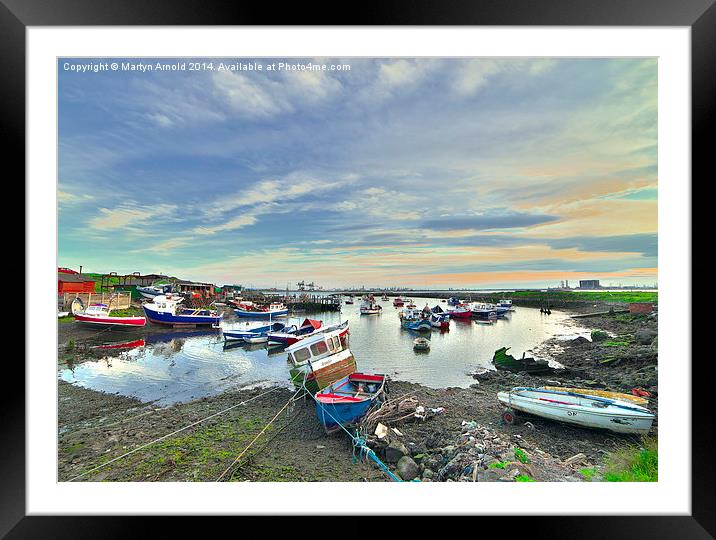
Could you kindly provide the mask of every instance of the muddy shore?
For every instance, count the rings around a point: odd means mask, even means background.
[[[236,481],[387,481],[387,476],[371,464],[354,459],[352,446],[345,435],[326,436],[315,418],[314,404],[304,398],[291,403],[246,453],[241,454],[266,424],[290,401],[293,392],[279,387],[232,391],[186,403],[165,407],[117,395],[101,393],[58,381],[58,479],[65,482],[147,443],[228,408],[232,409],[76,479],[83,481],[214,481],[229,469],[222,479]],[[390,399],[409,394],[427,409],[442,409],[424,421],[404,422],[394,425],[401,435],[391,432],[389,439],[415,459],[423,480],[453,480],[472,474],[472,481],[509,480],[525,475],[537,481],[576,481],[585,479],[578,471],[588,467],[600,470],[608,453],[639,440],[602,431],[576,428],[532,417],[520,419],[512,426],[501,423],[502,406],[496,399],[497,392],[516,386],[562,385],[600,388],[627,392],[639,387],[651,393],[649,409],[658,410],[657,319],[616,313],[581,319],[578,324],[607,333],[592,341],[578,340],[567,342],[550,339],[535,350],[536,356],[552,358],[567,368],[563,372],[537,377],[498,371],[477,374],[470,388],[434,389],[397,380],[390,381]],[[86,345],[101,337],[97,331],[69,322],[59,322],[58,359],[60,367],[93,357]],[[451,471],[467,452],[458,452],[463,440],[473,445],[472,453],[482,461],[508,465],[503,469],[460,470]],[[529,456],[529,465],[520,462],[520,472],[515,467],[515,448]],[[125,332],[127,340],[142,338],[146,330]],[[658,427],[655,420],[651,435],[656,436]],[[384,448],[377,452],[385,459]]]

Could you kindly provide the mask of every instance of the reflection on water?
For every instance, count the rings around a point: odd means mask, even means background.
[[[579,327],[564,313],[554,310],[551,315],[542,315],[538,309],[517,307],[515,312],[493,324],[480,324],[470,320],[451,320],[449,332],[434,330],[430,333],[416,333],[401,329],[396,309],[388,302],[381,302],[383,309],[380,315],[359,315],[359,304],[343,306],[343,313],[327,313],[311,316],[329,325],[346,319],[350,321],[350,344],[360,370],[385,373],[397,379],[420,383],[435,388],[454,386],[466,387],[474,382],[467,373],[489,366],[494,351],[503,346],[511,347],[511,353],[516,356],[530,351],[550,337],[566,339],[580,335],[587,335],[588,331]],[[278,384],[290,387],[286,355],[282,348],[255,344],[225,343],[219,331],[210,329],[200,330],[167,331],[148,326],[144,344],[127,349],[122,348],[112,349],[113,354],[97,360],[90,360],[59,371],[59,378],[97,390],[137,397],[143,401],[158,401],[163,404],[185,401],[219,393],[229,389],[260,384]],[[419,334],[431,340],[430,351],[415,351],[412,342]],[[435,305],[440,301],[414,298],[416,305]],[[222,321],[223,328],[238,327],[243,321]],[[289,321],[300,323],[302,319]]]

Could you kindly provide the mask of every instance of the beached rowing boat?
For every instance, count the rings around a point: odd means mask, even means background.
[[[130,316],[124,317],[111,315],[109,307],[104,304],[95,304],[89,306],[83,311],[74,313],[75,320],[82,323],[106,326],[135,327],[145,326],[147,320],[142,316]]]
[[[590,395],[538,388],[517,387],[507,392],[498,392],[498,400],[509,408],[502,417],[508,422],[513,418],[511,410],[520,411],[556,421],[584,427],[605,429],[619,433],[632,434],[645,434],[649,432],[655,415],[645,408],[630,402]]]
[[[341,426],[348,427],[354,425],[370,410],[371,406],[382,399],[385,382],[385,375],[358,373],[351,373],[326,387],[315,395],[317,417],[328,433],[336,432]]]

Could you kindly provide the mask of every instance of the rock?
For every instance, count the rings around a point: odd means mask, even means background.
[[[582,453],[579,453],[569,458],[564,461],[564,464],[569,465],[580,463],[584,462],[586,459],[586,455]]]
[[[599,330],[593,330],[591,333],[592,342],[596,342],[605,340],[609,337],[607,333],[603,331]]]
[[[634,340],[639,344],[646,345],[650,345],[657,336],[658,332],[649,328],[640,328],[635,332],[634,336]]]
[[[583,336],[578,336],[570,341],[571,344],[578,345],[586,344],[591,342],[590,340]]]
[[[534,424],[530,423],[532,422],[527,421],[526,423],[525,421],[523,425],[529,428],[530,429],[534,430],[535,428]]]
[[[425,469],[422,474],[422,479],[425,480],[431,480],[434,478],[435,474],[431,469]]]
[[[397,464],[397,472],[400,477],[404,480],[409,481],[419,476],[419,467],[412,458],[407,455],[402,456]]]
[[[397,441],[392,441],[385,449],[385,461],[388,463],[397,463],[404,456],[409,455],[409,451],[401,442]]]

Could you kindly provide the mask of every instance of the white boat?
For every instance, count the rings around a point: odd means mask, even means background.
[[[419,337],[414,340],[414,349],[417,350],[421,351],[425,351],[430,349],[430,342],[429,340],[425,338]]]
[[[619,433],[632,434],[645,434],[649,432],[655,416],[648,409],[630,402],[591,395],[541,388],[518,387],[506,392],[498,392],[498,400],[510,409],[527,413],[549,419],[583,427],[605,429]],[[508,423],[511,415],[509,410],[502,416]]]
[[[62,318],[66,317],[70,315],[70,312],[64,311],[58,311],[58,315],[57,313],[58,318]]]
[[[370,298],[364,299],[362,304],[360,307],[360,313],[364,315],[381,314],[382,307],[376,303],[372,296]]]

